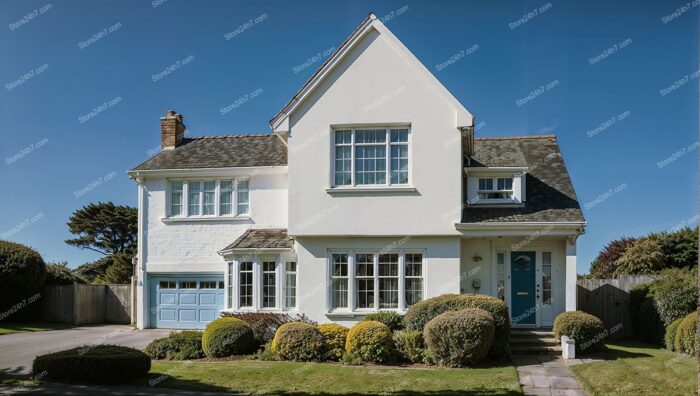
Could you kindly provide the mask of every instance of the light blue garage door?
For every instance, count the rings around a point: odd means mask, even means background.
[[[224,284],[223,275],[161,275],[150,277],[149,285],[150,291],[150,327],[165,328],[192,329],[203,328],[210,322],[219,317],[220,312],[224,306]]]

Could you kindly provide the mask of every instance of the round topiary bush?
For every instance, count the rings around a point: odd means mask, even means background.
[[[403,317],[397,313],[393,311],[382,311],[378,312],[369,314],[364,317],[363,321],[377,321],[386,325],[387,325],[392,332],[404,329]]]
[[[145,348],[144,352],[154,359],[182,360],[197,359],[203,358],[205,355],[202,348],[202,332],[198,331],[184,331],[180,332],[173,332],[167,337],[154,340]]]
[[[581,311],[564,312],[557,316],[554,322],[553,331],[556,339],[559,340],[565,335],[575,340],[576,353],[588,353],[597,350],[602,344],[607,332],[604,323],[597,317]]]
[[[423,331],[426,323],[444,312],[461,310],[468,308],[478,308],[488,312],[492,315],[495,325],[494,341],[488,354],[489,358],[497,360],[510,358],[509,340],[510,334],[510,320],[508,306],[498,298],[477,294],[446,294],[419,302],[411,307],[404,317],[405,326],[409,330]]]
[[[315,326],[308,323],[298,322],[292,322],[284,324],[278,328],[271,344],[272,350],[278,354],[280,358],[287,360],[300,361],[319,361],[323,359],[325,354],[325,349],[324,338],[320,331]]]
[[[361,321],[351,328],[348,333],[346,343],[346,351],[356,356],[363,361],[378,363],[386,363],[394,360],[395,356],[395,349],[392,338],[392,334],[388,326],[382,323],[375,321]]]
[[[36,304],[32,304],[39,298],[38,294],[44,285],[46,276],[46,265],[40,254],[33,249],[18,243],[0,240],[0,291],[0,312],[6,313],[7,318],[27,320],[32,319],[31,313]]]
[[[326,348],[327,356],[328,360],[340,360],[345,350],[346,341],[349,330],[348,328],[338,324],[333,323],[331,324],[323,324],[317,327],[323,337]]]
[[[675,345],[674,345],[678,327],[684,318],[679,318],[672,322],[666,329],[664,338],[666,349],[670,351],[675,351]]]
[[[33,363],[32,370],[34,377],[45,379],[63,381],[93,383],[103,383],[107,384],[120,383],[145,376],[151,369],[151,359],[143,352],[132,348],[113,345],[87,345],[84,346],[36,357]]]
[[[223,357],[250,353],[255,351],[258,346],[253,330],[250,325],[239,319],[228,317],[223,317],[213,321],[206,326],[202,338],[202,348],[207,357]]]
[[[674,346],[677,351],[692,356],[697,356],[698,352],[698,345],[699,343],[697,331],[698,319],[698,312],[693,312],[685,317],[678,326],[675,338]]]
[[[431,362],[430,355],[424,340],[422,332],[414,330],[400,330],[393,333],[393,340],[399,356],[403,360],[413,363],[425,363],[427,364]]]
[[[663,341],[664,330],[663,323],[659,315],[656,307],[652,299],[647,299],[641,304],[638,315],[638,336],[641,341],[652,343],[659,344]]]
[[[472,366],[481,361],[487,354],[493,342],[495,331],[495,323],[490,313],[477,308],[468,308],[460,311],[447,311],[437,316],[426,324],[423,334],[431,357],[436,363],[447,366],[454,367]]]

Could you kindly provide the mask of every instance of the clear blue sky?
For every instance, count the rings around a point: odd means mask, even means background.
[[[499,136],[556,133],[581,203],[590,226],[579,240],[579,273],[585,272],[603,243],[623,235],[640,235],[697,220],[698,192],[698,20],[700,6],[680,9],[687,1],[440,1],[256,2],[159,0],[135,2],[45,0],[0,2],[0,113],[0,236],[36,247],[46,260],[68,260],[72,267],[97,258],[95,254],[66,245],[68,218],[73,211],[90,202],[109,201],[136,206],[136,187],[125,172],[148,157],[148,151],[159,145],[159,117],[171,108],[183,113],[191,135],[229,134],[270,131],[267,122],[319,65],[295,67],[341,43],[371,10],[385,19],[389,28],[483,124],[478,136]],[[223,115],[220,110],[253,92],[258,95]],[[165,69],[179,61],[181,65],[166,75]],[[237,28],[259,17],[252,27]],[[663,162],[681,149],[676,160]],[[536,8],[538,14],[522,17]]]

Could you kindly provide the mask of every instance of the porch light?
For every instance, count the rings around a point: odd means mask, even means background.
[[[478,262],[482,260],[482,258],[479,254],[478,252],[474,254],[473,259],[474,262]]]

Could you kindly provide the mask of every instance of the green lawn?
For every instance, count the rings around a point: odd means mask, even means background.
[[[0,335],[23,332],[36,332],[54,330],[63,329],[71,327],[73,325],[58,323],[46,323],[24,322],[18,322],[16,323],[0,323]]]
[[[202,361],[190,362],[154,361],[148,378],[133,383],[138,385],[206,391],[224,391],[237,393],[276,394],[302,394],[307,395],[336,394],[357,395],[361,394],[446,395],[468,394],[489,395],[521,395],[516,369],[511,364],[467,369],[342,366],[338,364],[284,362],[243,360],[241,361],[213,362]]]
[[[571,369],[591,395],[692,395],[697,394],[697,381],[698,365],[696,359],[667,351],[650,345],[631,342],[614,341],[607,343],[608,351],[600,355],[610,360],[599,362],[572,366]]]

